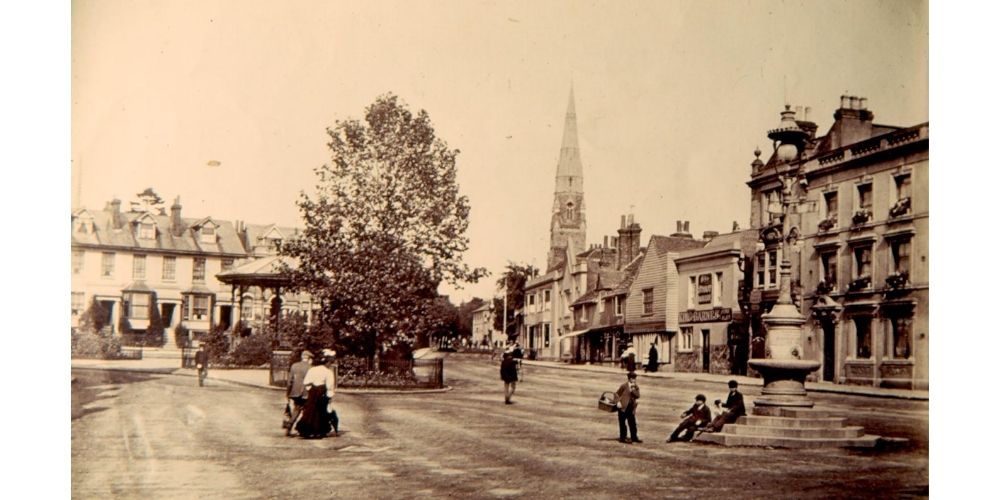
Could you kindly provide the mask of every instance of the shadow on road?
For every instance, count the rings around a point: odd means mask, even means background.
[[[92,403],[104,400],[111,400],[117,397],[118,386],[129,384],[150,381],[158,376],[153,374],[130,372],[121,372],[101,370],[72,370],[71,407],[71,420],[76,420],[86,415],[106,410],[111,405],[103,406],[96,406]]]

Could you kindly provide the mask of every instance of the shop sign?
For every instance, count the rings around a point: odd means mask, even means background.
[[[714,308],[709,310],[693,310],[680,312],[679,317],[679,323],[728,322],[732,320],[732,312],[731,308]]]
[[[697,279],[698,287],[698,303],[701,304],[711,303],[712,299],[712,278],[711,274],[700,274]]]

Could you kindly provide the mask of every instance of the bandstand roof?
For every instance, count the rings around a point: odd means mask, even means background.
[[[234,268],[217,274],[217,279],[224,284],[233,285],[268,286],[283,286],[290,283],[289,278],[281,273],[284,263],[294,270],[297,266],[297,262],[291,258],[279,256],[267,256],[252,260]]]

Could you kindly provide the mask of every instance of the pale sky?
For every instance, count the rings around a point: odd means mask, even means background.
[[[314,192],[313,168],[329,161],[325,130],[339,119],[358,118],[377,95],[393,91],[412,108],[428,110],[439,137],[458,150],[458,180],[472,207],[466,263],[499,272],[508,260],[545,265],[556,166],[571,81],[575,91],[589,240],[593,244],[617,230],[620,216],[632,210],[643,229],[643,245],[652,234],[670,234],[677,219],[688,220],[696,237],[706,230],[729,231],[734,220],[747,227],[749,219],[749,173],[754,147],[770,152],[766,131],[777,125],[783,104],[809,106],[822,134],[828,129],[842,93],[867,97],[877,123],[906,126],[928,120],[928,15],[925,1],[841,1],[471,2],[153,1],[93,0],[72,3],[72,159],[83,206],[98,210],[115,195],[127,202],[149,185],[168,201],[180,195],[185,216],[300,226],[296,200],[300,191]],[[493,295],[495,276],[459,291],[441,287],[455,301]]]

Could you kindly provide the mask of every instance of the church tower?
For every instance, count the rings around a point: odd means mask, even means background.
[[[564,131],[557,170],[550,230],[550,246],[547,271],[557,267],[567,258],[571,259],[575,254],[586,250],[586,225],[583,192],[583,177],[577,133],[577,128],[573,90],[571,85],[568,107],[565,120]]]

